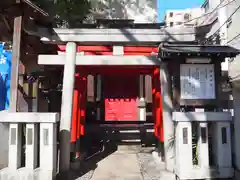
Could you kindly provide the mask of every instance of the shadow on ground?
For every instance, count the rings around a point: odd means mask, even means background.
[[[83,160],[79,160],[74,163],[73,162],[73,166],[81,166],[79,167],[72,167],[72,169],[70,173],[70,180],[75,180],[84,176],[87,176],[86,179],[90,179],[93,174],[94,171],[97,167],[97,163],[108,156],[115,152],[117,149],[117,145],[114,143],[108,142],[110,143],[105,143],[97,149],[97,147],[91,149],[88,153]]]

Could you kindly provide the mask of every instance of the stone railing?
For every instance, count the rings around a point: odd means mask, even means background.
[[[57,166],[57,123],[59,120],[59,113],[23,113],[19,112],[13,113],[4,111],[0,113],[0,123],[9,123],[9,138],[8,147],[9,151],[8,156],[8,166],[0,171],[0,180],[42,180],[50,180],[55,179]],[[24,167],[22,167],[22,163],[23,159],[20,155],[25,154]],[[25,149],[21,147],[23,147],[23,138],[25,138]],[[24,137],[23,134],[23,125],[25,126],[24,131]],[[25,150],[24,154],[22,151]]]
[[[175,172],[179,179],[229,179],[233,178],[234,174],[234,170],[232,164],[231,136],[231,132],[230,128],[232,119],[232,114],[229,112],[173,112],[173,119],[176,123],[175,136],[176,137],[175,142],[176,153],[175,158],[176,158],[175,165]],[[199,134],[195,138],[198,142],[193,142],[193,134]],[[195,123],[197,130],[193,127],[193,123]],[[193,153],[194,145],[195,147],[196,153]],[[197,159],[197,163],[193,163],[194,159]],[[211,141],[209,138],[210,135]]]

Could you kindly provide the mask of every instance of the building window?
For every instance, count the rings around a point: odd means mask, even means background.
[[[206,0],[203,5],[203,7],[206,13],[209,9],[209,0]]]
[[[170,12],[169,15],[171,17],[173,17],[173,12]]]
[[[170,22],[170,27],[174,26],[173,25],[173,22]]]
[[[190,14],[186,13],[185,15],[184,13],[184,21],[189,21],[190,17]]]

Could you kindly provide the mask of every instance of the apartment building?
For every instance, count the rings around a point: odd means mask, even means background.
[[[165,19],[166,26],[172,26],[179,25],[192,26],[196,25],[197,21],[197,18],[201,16],[204,12],[202,8],[198,7],[200,8],[191,8],[180,10],[169,10],[166,12]]]
[[[206,0],[202,7],[204,10],[205,16],[198,20],[198,26],[207,25],[211,25],[211,29],[206,36],[205,41],[207,43],[219,44],[232,46],[238,49],[240,48],[240,28],[239,24],[240,8],[240,0]],[[232,131],[233,135],[232,139],[233,143],[232,151],[233,149],[233,163],[234,163],[236,179],[240,179],[240,143],[237,137],[240,137],[239,127],[240,129],[240,92],[239,94],[240,86],[240,56],[235,57],[237,58],[231,59],[226,59],[226,62],[222,64],[222,71],[227,73],[230,79],[231,84],[232,88],[232,94],[234,114],[233,119],[233,126]]]

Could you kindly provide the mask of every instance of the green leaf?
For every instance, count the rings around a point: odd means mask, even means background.
[[[89,13],[91,9],[91,3],[87,0],[33,0],[34,4],[35,3],[50,14],[55,20],[56,25],[59,26],[65,25],[69,27],[73,27],[82,22]]]

